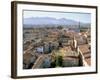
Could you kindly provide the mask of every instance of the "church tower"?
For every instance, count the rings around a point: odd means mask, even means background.
[[[79,27],[78,28],[80,33],[80,26],[81,28],[80,23],[79,21]]]
[[[75,49],[76,51],[77,45],[77,39],[76,41],[75,37],[74,35],[73,42],[73,49]]]

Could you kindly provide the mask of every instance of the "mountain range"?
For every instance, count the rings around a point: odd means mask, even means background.
[[[69,19],[67,19],[63,18],[59,19],[48,17],[31,17],[29,18],[24,18],[24,25],[45,25],[43,24],[48,25],[78,25],[80,23],[78,21],[73,20]],[[82,23],[84,22],[80,22],[81,23]]]

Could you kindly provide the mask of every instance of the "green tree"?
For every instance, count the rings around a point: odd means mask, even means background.
[[[60,30],[64,28],[62,26],[58,26],[57,29],[61,29]]]
[[[56,59],[56,66],[62,66],[62,56],[57,56]]]

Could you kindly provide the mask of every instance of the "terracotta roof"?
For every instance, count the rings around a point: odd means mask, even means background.
[[[90,46],[87,44],[83,44],[85,45],[80,45],[79,47],[81,51],[82,52],[84,57],[85,57],[85,61],[89,64],[87,65],[91,65],[91,52],[88,47]]]
[[[35,68],[39,68],[42,63],[43,65],[44,57],[42,56],[43,55],[39,56],[37,60],[35,62],[32,68],[34,69]]]
[[[70,59],[74,60],[75,59],[79,59],[79,57],[77,56],[66,56],[62,58],[65,60]]]
[[[83,55],[90,52],[89,47],[89,45],[87,44],[83,44],[85,45],[79,45],[79,47],[81,51],[83,54]]]
[[[31,56],[32,58],[32,54],[28,53],[24,53],[26,54],[23,54],[23,58],[25,63],[29,63],[30,61]]]
[[[90,64],[91,66],[91,58],[87,58],[89,59],[85,59],[89,66]]]

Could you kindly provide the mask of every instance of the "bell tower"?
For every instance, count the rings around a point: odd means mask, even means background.
[[[77,45],[77,39],[76,41],[75,37],[74,35],[73,42],[73,49],[75,49],[76,51]]]

